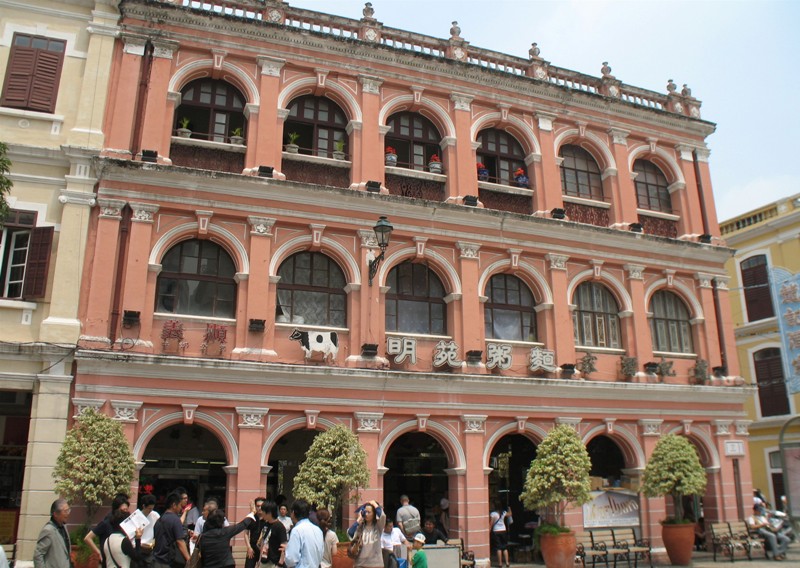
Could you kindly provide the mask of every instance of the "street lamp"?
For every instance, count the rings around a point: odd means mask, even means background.
[[[390,237],[393,230],[393,226],[389,222],[386,216],[381,216],[376,224],[373,228],[376,237],[377,243],[381,251],[380,255],[369,261],[369,286],[372,286],[373,280],[378,270],[379,265],[385,256],[385,251],[389,243]]]

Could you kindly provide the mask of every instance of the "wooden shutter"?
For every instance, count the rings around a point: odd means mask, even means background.
[[[29,47],[13,46],[11,52],[1,105],[16,108],[20,108],[49,113],[54,113],[63,61],[63,52],[51,51]]]
[[[748,321],[756,321],[774,316],[766,262],[766,257],[758,256],[743,262],[741,271],[744,290]]]
[[[23,298],[28,299],[41,298],[45,296],[54,227],[38,227],[31,231],[23,292]]]
[[[788,415],[790,411],[784,378],[781,351],[776,348],[757,352],[754,363],[759,394],[759,400],[762,417]]]
[[[31,87],[28,108],[50,113],[54,112],[60,79],[63,54],[42,50],[38,50]]]
[[[10,55],[1,105],[16,108],[27,108],[36,58],[36,49],[25,47],[13,46]]]

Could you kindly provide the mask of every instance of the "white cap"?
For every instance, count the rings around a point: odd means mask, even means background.
[[[426,539],[425,535],[420,532],[421,533],[417,533],[414,537],[414,541],[419,542],[425,545]]]

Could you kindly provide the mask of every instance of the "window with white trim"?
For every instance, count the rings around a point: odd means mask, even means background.
[[[693,353],[692,334],[689,311],[681,298],[672,292],[665,290],[659,290],[653,294],[650,305],[650,311],[652,315],[650,322],[653,350],[658,351],[681,353]]]
[[[621,348],[622,344],[618,314],[619,308],[615,298],[606,287],[601,284],[589,281],[581,284],[577,287],[572,302],[576,306],[573,312],[574,333],[576,345],[611,348]]]
[[[2,283],[2,297],[10,299],[32,299],[45,296],[50,256],[54,227],[36,227],[37,215],[35,211],[12,210],[6,219],[0,232],[0,283]]]
[[[347,283],[344,272],[333,259],[320,252],[303,251],[290,256],[281,265],[278,271],[280,278],[277,288],[276,322],[336,327],[345,327],[347,295],[345,289]]]
[[[534,310],[535,304],[533,294],[526,284],[519,278],[513,275],[505,274],[495,274],[487,283],[485,294],[488,298],[484,306],[485,328],[486,338],[506,340],[531,341],[537,341],[536,314]]]

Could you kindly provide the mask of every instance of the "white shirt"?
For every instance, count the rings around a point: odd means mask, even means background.
[[[404,536],[400,528],[395,526],[390,533],[383,532],[381,538],[381,544],[383,549],[389,550],[393,550],[395,545],[402,545],[405,540]]]
[[[277,520],[281,522],[284,526],[286,528],[287,534],[288,534],[293,525],[293,523],[290,516],[279,516]]]
[[[150,523],[143,528],[143,532],[141,538],[141,544],[143,545],[152,544],[154,541],[154,527],[156,522],[161,516],[154,510],[147,515],[148,522]]]
[[[492,532],[505,532],[506,528],[504,520],[507,515],[507,511],[503,511],[501,515],[498,511],[493,511],[490,516],[490,518],[493,523],[492,528]]]

